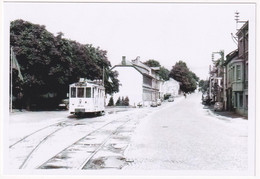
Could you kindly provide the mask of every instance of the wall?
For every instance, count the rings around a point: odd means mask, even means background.
[[[140,102],[142,102],[142,96],[143,90],[142,86],[143,82],[143,77],[141,73],[139,72],[134,68],[130,66],[118,66],[113,69],[113,70],[118,72],[119,73],[118,77],[120,86],[119,87],[119,92],[114,94],[113,96],[114,98],[114,102],[115,104],[119,96],[122,98],[128,96],[130,105],[135,106]]]

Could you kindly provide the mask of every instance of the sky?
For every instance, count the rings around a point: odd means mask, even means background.
[[[158,60],[161,65],[170,70],[180,60],[185,61],[190,70],[194,72],[202,79],[206,79],[209,75],[209,65],[212,65],[211,56],[212,52],[224,51],[226,55],[238,47],[232,40],[231,33],[236,34],[235,11],[240,12],[240,20],[244,21],[249,20],[249,28],[254,27],[255,19],[255,4],[223,3],[137,3],[34,3],[4,2],[4,32],[8,32],[10,22],[17,19],[22,19],[36,24],[45,25],[47,30],[55,35],[59,32],[63,32],[65,38],[77,41],[83,44],[89,44],[107,51],[107,56],[112,65],[120,64],[122,56],[126,56],[127,60],[131,60],[139,56],[141,61],[145,62],[150,59]],[[221,57],[215,54],[215,60]]]

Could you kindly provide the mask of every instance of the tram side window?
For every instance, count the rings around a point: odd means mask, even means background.
[[[92,88],[88,87],[86,89],[86,98],[91,98],[91,89]]]
[[[71,89],[71,98],[75,98],[76,96],[76,89],[77,88],[73,87]]]
[[[84,88],[77,88],[77,97],[80,98],[84,97]]]

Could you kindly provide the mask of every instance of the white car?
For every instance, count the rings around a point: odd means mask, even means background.
[[[172,97],[169,97],[168,102],[173,102],[174,101],[174,97],[170,96]]]

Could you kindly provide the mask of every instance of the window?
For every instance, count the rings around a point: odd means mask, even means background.
[[[248,63],[246,63],[245,76],[246,79],[244,80],[248,81]]]
[[[86,98],[91,98],[91,89],[92,88],[88,87],[86,89]]]
[[[248,95],[246,95],[245,108],[246,109],[248,109]]]
[[[76,96],[76,89],[77,88],[73,87],[71,89],[71,98],[75,98]]]
[[[241,92],[239,95],[239,107],[242,108],[243,106],[243,94]]]
[[[245,36],[245,52],[248,52],[248,31]]]
[[[243,40],[245,39],[242,38],[240,39],[239,40],[238,49],[239,53],[239,57],[241,57],[243,55],[244,51],[244,47]]]
[[[234,66],[232,68],[232,81],[234,81],[235,77],[235,73]]]
[[[77,97],[80,98],[84,97],[84,88],[77,88]]]
[[[232,103],[234,108],[238,107],[237,106],[237,95],[238,94],[234,93],[232,95]]]
[[[240,80],[241,78],[241,65],[237,65],[236,68],[237,66],[236,71],[236,78],[237,76],[236,80]]]

